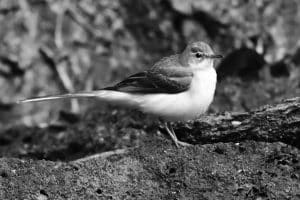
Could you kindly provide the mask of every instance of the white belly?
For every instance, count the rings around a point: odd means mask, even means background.
[[[187,91],[181,93],[175,94],[151,94],[140,96],[138,95],[134,97],[138,103],[138,108],[144,112],[159,116],[168,121],[184,121],[194,119],[200,115],[206,112],[213,99],[214,94],[216,85],[216,73],[213,67],[209,69],[198,71],[194,74],[193,80],[190,87]]]

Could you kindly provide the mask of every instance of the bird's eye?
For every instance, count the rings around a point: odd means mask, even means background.
[[[196,53],[196,57],[199,58],[203,57],[204,56],[200,53]]]

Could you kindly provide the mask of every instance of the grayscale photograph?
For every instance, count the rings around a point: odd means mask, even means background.
[[[243,200],[300,199],[300,0],[294,0],[68,0],[0,0],[0,200],[100,199],[123,200]]]

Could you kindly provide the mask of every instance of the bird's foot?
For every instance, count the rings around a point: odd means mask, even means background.
[[[191,144],[184,142],[178,140],[174,131],[171,125],[172,124],[166,123],[165,122],[165,127],[171,138],[174,142],[177,148],[178,147],[182,146],[186,147],[188,146],[192,146]]]

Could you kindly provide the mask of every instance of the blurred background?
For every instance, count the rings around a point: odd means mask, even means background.
[[[131,127],[142,127],[136,122],[147,118],[132,111],[120,110],[93,100],[67,100],[19,105],[14,104],[16,100],[38,96],[70,92],[95,90],[115,83],[134,72],[148,68],[160,58],[182,51],[188,42],[201,40],[210,44],[217,53],[223,54],[225,58],[215,64],[219,78],[215,99],[209,111],[210,113],[229,111],[241,112],[250,110],[262,105],[278,102],[285,98],[300,96],[300,1],[296,0],[285,1],[281,0],[225,0],[221,1],[203,0],[154,0],[148,1],[122,0],[63,0],[0,0],[0,125],[1,129],[21,125],[42,127],[58,121],[67,121],[75,124],[82,115],[89,120],[97,118],[110,123],[120,123],[132,114]],[[57,125],[55,130],[66,130]],[[104,127],[97,127],[98,133],[102,131]],[[94,111],[102,114],[91,115]],[[113,117],[107,119],[108,115]],[[5,143],[7,139],[0,142]]]

